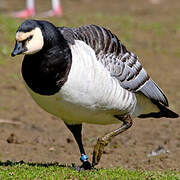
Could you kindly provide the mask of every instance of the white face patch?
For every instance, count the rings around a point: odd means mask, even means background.
[[[25,41],[25,46],[27,49],[28,50],[23,53],[26,54],[33,54],[41,50],[44,44],[44,41],[42,33],[40,28],[36,27],[38,28],[36,28],[29,32],[17,32],[16,35],[16,40],[20,42],[23,41]],[[27,39],[31,37],[32,37],[31,39]]]

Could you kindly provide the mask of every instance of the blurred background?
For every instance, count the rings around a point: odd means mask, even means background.
[[[74,27],[89,24],[95,24],[103,26],[109,29],[118,36],[122,43],[131,51],[138,55],[141,62],[154,81],[163,89],[169,100],[170,108],[180,114],[180,12],[180,4],[179,0],[138,0],[61,0],[62,10],[62,15],[57,17],[42,18],[41,13],[50,10],[52,5],[50,0],[35,0],[36,15],[32,18],[48,20],[58,26]],[[0,161],[12,160],[17,161],[23,160],[27,162],[58,162],[62,164],[75,162],[80,164],[78,148],[70,133],[63,123],[63,122],[40,109],[31,98],[27,92],[24,86],[20,71],[21,71],[22,56],[11,59],[10,55],[14,45],[15,33],[19,25],[24,19],[12,17],[12,13],[25,9],[26,5],[25,0],[0,0]],[[134,126],[125,133],[113,139],[110,145],[105,149],[102,160],[97,167],[114,167],[120,166],[132,169],[161,170],[180,170],[180,118],[176,119],[143,119],[134,119]],[[93,147],[98,137],[119,125],[102,126],[85,124],[83,134],[84,144],[87,152],[91,158]],[[157,151],[158,153],[154,157],[152,151]],[[158,148],[162,150],[158,151]]]

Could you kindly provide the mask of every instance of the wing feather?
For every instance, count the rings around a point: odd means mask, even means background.
[[[128,51],[124,45],[120,41],[117,37],[108,30],[102,27],[94,25],[90,25],[88,26],[84,26],[77,28],[59,28],[64,37],[68,42],[72,42],[72,35],[73,35],[74,39],[82,40],[83,41],[94,49],[96,55],[99,62],[103,64],[105,68],[107,68],[112,76],[118,79],[121,86],[126,89],[133,92],[138,93],[142,93],[150,99],[160,102],[166,106],[168,106],[168,102],[166,97],[162,90],[158,86],[149,76],[139,61],[136,55]],[[71,36],[66,34],[71,33]],[[69,41],[68,38],[69,37],[71,38]]]

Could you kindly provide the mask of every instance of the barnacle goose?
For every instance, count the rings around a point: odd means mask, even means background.
[[[25,54],[22,65],[22,74],[28,91],[39,106],[48,112],[62,119],[68,128],[72,133],[78,145],[81,154],[82,168],[88,169],[97,165],[100,160],[104,148],[113,137],[123,132],[132,126],[132,118],[137,117],[143,118],[150,117],[158,118],[162,117],[175,118],[179,115],[168,109],[168,101],[164,93],[150,77],[140,63],[137,56],[126,49],[126,48],[115,35],[108,30],[102,27],[94,25],[89,25],[76,28],[57,27],[47,21],[33,20],[25,20],[19,27],[16,33],[16,42],[15,47],[11,55],[13,56],[21,54]],[[82,126],[82,122],[98,124],[109,124],[122,122],[122,125],[115,130],[99,138],[93,152],[92,164],[90,163],[83,147],[81,135]]]

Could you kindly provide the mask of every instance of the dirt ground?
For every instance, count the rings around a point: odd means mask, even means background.
[[[72,136],[62,121],[52,116],[44,111],[39,107],[35,103],[25,89],[20,73],[21,61],[13,60],[9,57],[8,65],[0,66],[0,120],[10,120],[14,123],[4,123],[0,121],[0,161],[4,161],[8,160],[15,161],[35,162],[39,163],[56,162],[63,164],[80,163],[79,159],[80,157],[77,145]],[[97,167],[121,167],[133,169],[150,170],[173,170],[180,171],[180,118],[174,119],[168,119],[164,118],[158,119],[140,119],[136,118],[133,127],[123,134],[115,137],[105,150],[101,162]],[[174,0],[173,3],[168,0],[162,0],[157,4],[153,4],[146,0],[140,0],[136,1],[128,0],[97,1],[89,0],[63,0],[64,19],[70,19],[78,12],[84,13],[89,12],[94,13],[98,12],[111,14],[127,13],[127,10],[132,15],[136,16],[143,21],[147,18],[156,19],[164,21],[175,17],[179,14],[180,6],[179,0]],[[139,46],[133,48],[136,54],[144,58],[141,61],[149,73],[153,78],[161,87],[167,95],[171,109],[180,114],[179,106],[180,104],[180,61],[179,56],[168,56],[154,52],[149,53],[143,52],[143,47],[147,45],[145,38],[151,41],[151,36],[144,37],[143,34],[136,34],[139,39]],[[84,146],[91,159],[92,155],[92,151],[98,137],[116,128],[119,125],[112,125],[104,126],[83,124],[83,136]],[[0,8],[1,12],[7,13],[24,8],[24,0],[15,1],[7,0],[2,1]],[[169,37],[162,42],[161,46],[165,47],[169,47],[169,50],[176,48],[180,51],[180,44],[178,38],[180,38],[180,33],[173,35],[174,41]],[[38,0],[37,4],[39,12],[46,10],[51,6],[50,1]],[[161,145],[169,153],[162,153],[157,156],[151,157],[147,156]],[[5,42],[1,36],[0,43]],[[113,31],[119,31],[115,27]],[[57,22],[57,19],[50,19]],[[169,38],[170,45],[167,44]],[[156,59],[161,59],[161,61],[156,61]],[[13,42],[11,46],[13,49]]]

